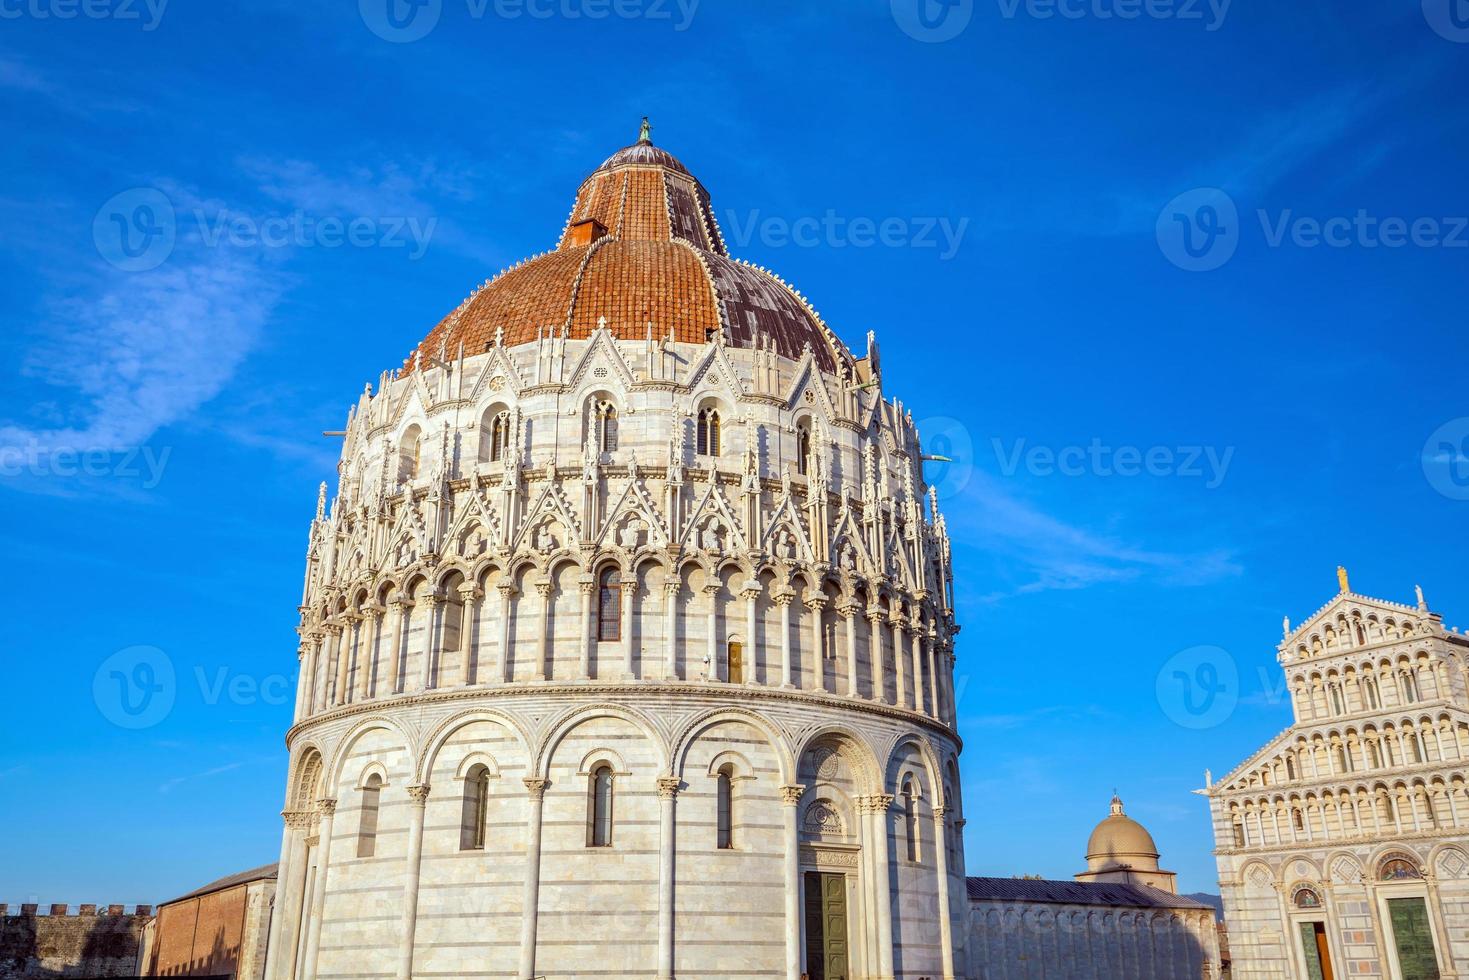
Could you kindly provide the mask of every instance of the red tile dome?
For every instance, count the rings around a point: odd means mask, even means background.
[[[432,330],[416,351],[422,356],[480,353],[493,344],[498,331],[507,346],[531,342],[547,331],[577,339],[589,337],[604,316],[611,334],[623,340],[645,340],[651,323],[653,336],[700,344],[721,329],[729,345],[748,348],[767,347],[789,358],[799,358],[809,345],[819,366],[830,372],[853,357],[796,290],[769,272],[729,258],[704,186],[675,158],[645,137],[612,155],[581,184],[557,249],[522,262],[486,283]]]

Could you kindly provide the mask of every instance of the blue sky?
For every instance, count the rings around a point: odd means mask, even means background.
[[[153,902],[278,855],[289,681],[307,525],[347,406],[474,286],[507,264],[553,246],[579,180],[651,115],[656,137],[706,182],[734,251],[796,282],[851,345],[878,331],[887,383],[956,465],[932,467],[956,543],[969,873],[1071,875],[1116,786],[1191,891],[1215,887],[1202,771],[1226,772],[1288,723],[1273,658],[1282,615],[1300,620],[1332,596],[1339,562],[1358,591],[1409,602],[1417,582],[1450,624],[1469,623],[1464,385],[1469,119],[1457,106],[1469,79],[1469,38],[1441,3],[1157,3],[1132,19],[1113,0],[976,0],[919,14],[914,0],[807,3],[623,0],[622,16],[595,18],[597,0],[513,5],[450,0],[395,30],[377,0],[249,4],[100,0],[83,16],[65,0],[0,0],[0,442],[7,738],[0,745],[0,901]],[[147,728],[115,724],[103,663],[139,645],[162,651],[175,672],[172,707]],[[158,215],[160,196],[174,217],[171,249],[126,253],[115,221]],[[1172,673],[1239,677],[1206,718],[1191,714]],[[866,243],[860,219],[890,223],[886,242]],[[814,217],[820,229],[787,241],[786,226]],[[1389,248],[1389,219],[1413,239]]]

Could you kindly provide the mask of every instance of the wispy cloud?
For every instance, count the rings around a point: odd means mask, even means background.
[[[1020,563],[1031,579],[1015,588],[981,597],[981,601],[993,602],[1018,595],[1055,590],[1081,589],[1100,584],[1150,578],[1166,584],[1183,586],[1205,584],[1239,574],[1241,569],[1230,550],[1222,548],[1199,551],[1171,551],[1151,547],[1070,524],[1006,490],[995,478],[976,470],[961,507],[947,507],[950,525],[977,539],[980,544]]]
[[[26,359],[25,374],[45,385],[53,396],[34,402],[29,418],[12,418],[0,423],[0,446],[24,450],[58,451],[123,450],[148,441],[157,430],[186,416],[219,392],[251,349],[277,297],[278,283],[253,257],[229,250],[216,249],[177,257],[157,269],[142,273],[105,275],[98,293],[55,303],[55,322]]]
[[[159,785],[159,792],[164,795],[183,783],[195,780],[205,779],[224,774],[242,768],[246,763],[242,761],[210,768],[200,772],[188,775],[175,777],[167,780]]]

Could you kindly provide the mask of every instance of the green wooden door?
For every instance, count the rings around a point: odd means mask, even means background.
[[[845,875],[807,872],[805,876],[805,902],[807,974],[811,980],[849,980],[847,908]]]
[[[1387,900],[1398,966],[1403,980],[1439,980],[1440,976],[1425,900],[1420,897]]]
[[[1320,922],[1300,922],[1299,927],[1301,944],[1308,980],[1334,980],[1326,938],[1324,924]]]

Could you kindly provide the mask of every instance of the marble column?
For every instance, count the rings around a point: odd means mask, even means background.
[[[658,980],[671,980],[674,976],[675,895],[676,799],[681,780],[675,776],[664,776],[657,780],[660,812],[658,938]]]
[[[825,691],[824,667],[825,655],[824,645],[823,613],[828,601],[824,596],[817,596],[806,600],[805,605],[811,615],[811,673],[808,685],[808,690]]]
[[[309,702],[309,692],[311,680],[310,673],[310,645],[302,641],[298,646],[298,681],[293,719],[298,724],[307,714],[307,706]]]
[[[935,638],[930,634],[927,638],[927,661],[929,673],[931,705],[931,717],[941,720],[945,717],[944,706],[945,700],[943,696],[945,688],[940,672],[940,658]]]
[[[916,619],[908,626],[912,635],[911,658],[912,676],[913,674],[914,709],[920,713],[927,713],[925,686],[923,674],[923,654],[922,650],[923,638],[922,623]]]
[[[801,941],[803,918],[800,898],[801,892],[798,819],[799,801],[806,788],[803,784],[780,786],[783,815],[785,845],[784,866],[785,877],[786,961],[787,980],[801,980]]]
[[[443,634],[445,627],[447,602],[442,593],[434,592],[425,597],[428,607],[428,615],[422,672],[420,677],[419,690],[432,690],[436,685],[437,661],[443,648]]]
[[[427,783],[407,786],[411,804],[409,814],[410,823],[407,844],[407,856],[403,900],[403,908],[396,980],[411,980],[412,976],[420,882],[423,834],[426,803],[431,788]]]
[[[882,703],[885,699],[885,670],[883,644],[882,613],[875,609],[870,609],[867,615],[870,626],[870,652],[872,679],[872,699]]]
[[[757,667],[761,664],[760,645],[760,625],[758,617],[758,597],[761,590],[757,582],[751,581],[739,594],[746,602],[746,635],[744,651],[744,683],[753,683],[757,676]]]
[[[727,675],[721,669],[720,664],[718,618],[718,596],[722,586],[718,584],[706,585],[702,591],[707,601],[708,622],[705,679],[709,681],[717,681],[725,679]]]
[[[633,580],[621,583],[622,597],[622,619],[623,667],[624,679],[631,680],[636,678],[634,663],[636,648],[633,633],[633,613],[638,591],[634,572]]]
[[[872,830],[875,846],[874,850],[876,887],[875,891],[878,923],[877,945],[878,951],[878,975],[885,980],[894,977],[892,909],[892,897],[890,882],[891,843],[889,837],[890,810],[894,797],[887,794],[880,794],[870,797]]]
[[[537,652],[536,677],[541,680],[549,680],[554,674],[554,670],[546,663],[551,640],[553,609],[554,582],[539,582],[535,587],[540,602],[539,615],[539,628],[537,632]]]
[[[374,696],[379,654],[381,644],[385,607],[373,604],[367,610],[366,641],[359,659],[359,675],[357,689],[358,700],[368,700]]]
[[[317,815],[310,811],[284,810],[282,815],[286,829],[283,834],[277,889],[268,937],[266,980],[287,980],[297,957],[297,947],[304,909],[302,892],[306,881],[307,833]]]
[[[844,621],[845,633],[845,650],[848,676],[847,681],[847,696],[854,698],[859,697],[858,664],[856,636],[856,619],[857,607],[851,603],[845,603],[837,609]]]
[[[596,581],[589,576],[582,576],[578,582],[581,599],[580,662],[580,674],[583,679],[592,679],[592,651],[594,644],[592,610],[593,597],[596,590]]]
[[[303,974],[302,980],[315,980],[316,975],[327,882],[336,799],[327,798],[317,801],[317,809],[320,814],[319,835],[316,864],[317,868],[311,896]]]
[[[331,653],[328,662],[328,672],[325,679],[327,688],[323,702],[323,708],[330,708],[342,704],[341,700],[346,679],[347,651],[344,639],[348,632],[343,619],[332,623],[327,627],[330,638],[329,642]]]
[[[519,980],[533,980],[535,971],[542,834],[542,820],[544,793],[548,783],[548,779],[527,777],[523,781],[529,793],[529,811],[527,823],[527,862],[523,884],[522,905],[523,912],[519,960]]]
[[[666,644],[666,680],[678,680],[678,604],[681,591],[681,583],[676,575],[670,575],[663,584]]]
[[[903,634],[905,623],[900,617],[893,615],[889,621],[892,631],[892,641],[895,679],[896,678],[895,704],[900,707],[910,707],[907,690],[907,678],[905,662],[905,647]]]
[[[933,807],[935,835],[936,874],[938,886],[938,912],[940,932],[942,977],[946,980],[954,980],[954,948],[951,909],[951,885],[948,864],[948,845],[949,835],[946,817],[947,808],[943,804]]]
[[[506,684],[513,680],[514,660],[511,648],[512,634],[512,600],[518,589],[511,583],[502,581],[496,588],[500,595],[500,680]]]
[[[480,675],[480,631],[482,623],[482,604],[483,590],[473,583],[464,583],[458,589],[461,599],[461,625],[460,648],[463,653],[462,678],[461,686],[470,686],[478,683]]]
[[[414,600],[407,598],[399,598],[391,603],[394,610],[398,613],[397,622],[393,637],[393,644],[389,675],[387,681],[387,694],[395,694],[400,692],[399,682],[403,672],[404,648],[407,642]]]
[[[795,594],[788,592],[779,592],[772,597],[780,612],[781,647],[782,655],[782,675],[781,688],[791,688],[795,687],[790,630],[790,606]]]

